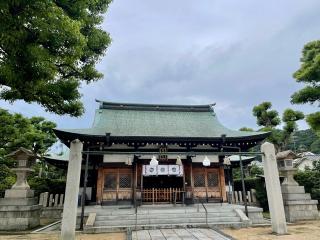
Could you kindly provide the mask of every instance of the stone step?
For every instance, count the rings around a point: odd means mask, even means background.
[[[203,209],[199,209],[199,211],[196,209],[175,209],[169,210],[171,209],[166,209],[158,210],[160,209],[152,210],[142,210],[138,209],[137,214],[140,215],[158,215],[162,214],[169,215],[176,215],[181,214],[179,215],[187,214],[189,215],[194,214],[198,214],[200,213],[205,214],[205,210]],[[104,210],[104,211],[99,212],[98,210],[97,215],[97,217],[104,216],[106,216],[106,212],[107,212],[107,216],[120,216],[124,217],[130,215],[135,215],[135,211],[134,210],[118,212],[116,211],[112,211],[108,212]],[[232,209],[223,209],[219,210],[213,209],[207,209],[208,214],[213,214],[219,216],[229,215],[233,213],[235,211]]]
[[[161,209],[153,210],[138,210],[138,213],[145,214],[155,214],[164,213],[168,214],[175,213],[190,213],[205,212],[205,211],[202,207],[198,209],[200,210],[194,209],[165,209],[159,210]],[[207,212],[218,213],[231,212],[234,210],[232,209],[221,209],[207,208]]]
[[[296,193],[293,194],[289,193],[290,194],[283,193],[282,196],[283,194],[283,199],[286,200],[311,200],[311,198],[310,193],[300,193],[302,194]]]
[[[202,227],[206,228],[208,227],[221,228],[230,227],[235,228],[239,228],[243,227],[243,223],[237,221],[235,222],[219,222],[212,224],[198,223],[186,224],[188,223],[170,224],[159,224],[137,225],[129,225],[123,226],[125,225],[113,226],[96,226],[88,228],[85,228],[84,232],[89,233],[99,233],[112,232],[123,231],[127,231],[127,229],[141,230],[146,229],[160,229],[168,228],[166,229],[179,228],[193,228]]]
[[[169,218],[157,219],[153,218],[149,219],[138,219],[137,222],[138,225],[159,224],[184,224],[203,223],[207,222],[205,217],[203,218]],[[125,220],[117,220],[107,221],[99,220],[95,222],[94,226],[120,226],[135,225],[136,221],[133,219],[129,219]],[[217,218],[208,218],[208,223],[217,223],[236,222],[240,222],[240,217],[219,217]]]
[[[162,214],[164,213],[158,214],[137,214],[137,218],[140,219],[152,219],[152,218],[156,219],[160,219],[177,218],[205,218],[206,216],[205,212],[198,212],[194,213],[178,213]],[[134,214],[129,214],[127,215],[107,215],[109,216],[104,215],[96,216],[96,221],[105,220],[117,220],[136,219],[136,215]],[[209,212],[208,215],[209,218],[220,217],[234,217],[238,215],[233,211],[231,212]]]
[[[305,193],[305,189],[304,186],[296,186],[284,185],[286,186],[281,186],[281,189],[282,193],[286,193],[284,194],[291,193],[296,193],[300,194],[303,193],[301,194]]]

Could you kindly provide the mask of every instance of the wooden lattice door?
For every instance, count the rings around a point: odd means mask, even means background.
[[[110,201],[131,200],[132,198],[132,173],[131,169],[122,169],[118,168],[116,169],[105,169],[104,172],[103,197],[103,201]]]

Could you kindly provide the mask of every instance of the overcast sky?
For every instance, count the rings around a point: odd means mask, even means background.
[[[85,114],[80,118],[63,117],[45,112],[38,104],[26,104],[20,101],[10,104],[0,100],[1,107],[30,116],[36,115],[43,116],[57,123],[59,128],[69,128],[90,127],[93,121],[94,109],[98,107],[95,99],[124,102],[188,104],[203,104],[216,103],[215,110],[221,122],[229,128],[237,129],[243,126],[257,128],[252,112],[252,107],[264,101],[271,101],[274,108],[281,112],[288,106],[306,113],[316,111],[316,107],[296,105],[290,105],[290,96],[303,85],[295,83],[292,73],[299,68],[299,60],[303,45],[311,40],[320,39],[320,0],[271,0],[267,1],[245,0],[201,0],[197,1],[185,0],[114,0],[109,9],[102,27],[111,34],[113,41],[106,54],[97,67],[104,75],[103,80],[82,87],[83,100],[86,110]],[[306,128],[306,123],[300,122],[300,128]]]

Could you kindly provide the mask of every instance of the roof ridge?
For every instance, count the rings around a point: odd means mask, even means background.
[[[215,103],[211,104],[200,105],[196,105],[164,104],[160,104],[138,103],[126,103],[112,102],[104,101],[96,99],[97,100],[95,101],[100,103],[99,109],[108,109],[129,110],[143,110],[164,111],[197,111],[214,112],[213,108],[215,105]]]

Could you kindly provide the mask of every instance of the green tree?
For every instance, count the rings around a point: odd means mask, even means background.
[[[252,165],[249,170],[250,176],[251,177],[257,177],[259,175],[263,175],[264,172],[262,167],[261,167],[256,164],[252,164]]]
[[[241,131],[247,131],[252,132],[255,131],[251,128],[246,127],[242,127],[238,130]]]
[[[287,147],[288,144],[291,137],[294,132],[298,130],[297,121],[304,119],[304,114],[300,111],[295,111],[291,109],[287,108],[283,113],[282,120],[285,124],[283,128],[282,135],[282,141],[283,147]]]
[[[271,102],[262,102],[262,103],[256,106],[254,106],[253,110],[253,114],[257,119],[257,124],[258,126],[262,126],[266,129],[270,130],[280,124],[281,120],[280,120],[278,112],[275,110],[271,110],[272,105]]]
[[[318,154],[320,154],[320,139],[318,139],[312,143],[310,147],[311,152]]]
[[[271,102],[263,102],[253,108],[253,114],[257,119],[257,124],[263,127],[258,131],[270,131],[271,133],[267,140],[275,145],[276,150],[279,151],[287,148],[289,142],[293,132],[297,130],[297,126],[296,122],[304,118],[304,114],[299,111],[295,111],[291,109],[286,109],[283,113],[282,120],[284,124],[283,130],[276,128],[281,122],[281,118],[280,120],[279,113],[275,110],[271,110],[272,106]]]
[[[312,147],[313,143],[318,141],[320,138],[315,133],[312,129],[307,129],[305,130],[298,130],[293,132],[292,136],[289,141],[288,145],[288,149],[297,150],[298,152],[311,151],[316,153],[316,148],[312,149]],[[318,152],[320,150],[319,148]]]
[[[320,40],[310,42],[304,46],[302,53],[301,62],[301,66],[293,75],[297,82],[301,82],[307,85],[295,93],[291,96],[291,102],[295,104],[307,104],[305,103],[316,104],[319,108],[320,98]],[[320,112],[318,111],[308,115],[306,120],[313,130],[320,134]]]
[[[56,126],[56,124],[41,117],[35,117],[27,118],[20,114],[12,113],[0,108],[0,123],[1,121],[0,130],[0,196],[3,196],[4,190],[10,188],[15,181],[15,174],[10,169],[14,164],[12,160],[4,157],[4,156],[20,147],[24,147],[31,150],[37,154],[43,155],[56,140],[53,130]],[[40,162],[34,166],[35,171],[29,178],[32,182],[30,183],[39,182],[36,180],[40,167],[44,165]],[[56,177],[58,172],[55,169],[51,170],[50,178]],[[36,191],[38,185],[34,185]],[[48,184],[47,188],[51,188]]]
[[[109,35],[99,27],[103,20],[103,16],[112,0],[79,0],[75,1],[57,0],[35,0],[31,1],[23,0],[8,1],[10,0],[0,1],[0,98],[11,102],[21,99],[29,103],[36,102],[40,104],[48,111],[58,114],[69,114],[73,116],[80,116],[84,110],[83,105],[80,100],[81,95],[78,90],[82,81],[88,83],[102,78],[102,74],[95,69],[95,65],[104,53],[111,41]]]
[[[7,154],[15,150],[20,147],[24,147],[33,151],[38,154],[43,154],[56,140],[53,130],[56,126],[56,124],[41,117],[37,117],[27,118],[20,114],[14,113],[10,113],[6,110],[0,108],[0,123],[1,121],[0,130],[0,158]]]
[[[301,185],[305,187],[306,192],[310,193],[311,194],[311,198],[320,201],[320,160],[318,160],[313,162],[313,168],[311,169],[307,169],[303,171],[298,171],[295,176],[296,181]]]
[[[266,140],[274,144],[277,150],[280,148],[281,142],[281,130],[275,128],[281,123],[281,119],[279,117],[279,113],[275,110],[271,109],[272,107],[272,103],[270,102],[262,102],[262,103],[258,105],[253,107],[253,115],[256,117],[257,121],[257,125],[263,127],[258,131],[270,131],[270,136]]]

